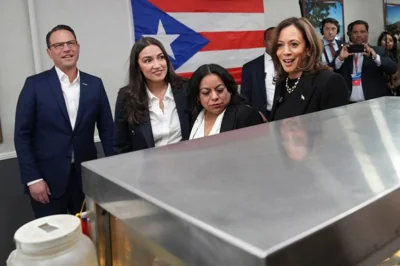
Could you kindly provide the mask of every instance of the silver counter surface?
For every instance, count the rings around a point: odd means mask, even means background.
[[[316,265],[360,265],[367,260],[376,262],[380,259],[373,254],[387,255],[400,247],[398,240],[400,229],[400,152],[400,98],[387,97],[351,105],[186,142],[107,158],[83,163],[84,189],[86,194],[105,209],[131,227],[168,250],[189,265]]]

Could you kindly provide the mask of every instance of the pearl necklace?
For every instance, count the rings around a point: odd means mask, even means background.
[[[289,77],[286,78],[286,89],[289,94],[291,94],[296,88],[300,80],[301,76],[300,76],[295,83],[293,87],[289,87],[288,83]]]

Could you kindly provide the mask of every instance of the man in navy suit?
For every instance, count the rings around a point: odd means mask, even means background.
[[[272,43],[275,30],[275,27],[269,27],[264,33],[264,44],[266,51],[263,55],[245,64],[242,69],[241,94],[247,98],[249,104],[268,118],[269,117],[273,102],[275,90],[275,71],[271,56]]]
[[[335,19],[331,18],[327,18],[322,21],[320,27],[320,32],[323,37],[322,40],[324,48],[321,60],[323,64],[328,65],[333,71],[334,67],[334,60],[339,50],[344,43],[336,39],[337,36],[340,32],[340,27],[339,22]]]
[[[50,215],[68,213],[74,214],[80,211],[84,198],[82,189],[81,168],[81,162],[96,159],[97,153],[94,141],[94,132],[96,124],[106,157],[113,154],[113,119],[108,99],[101,79],[78,70],[77,65],[80,47],[74,32],[68,25],[58,25],[49,32],[46,37],[48,55],[53,61],[55,66],[50,70],[28,77],[21,92],[17,103],[14,140],[20,168],[22,182],[26,185],[31,198],[31,203],[36,218]]]

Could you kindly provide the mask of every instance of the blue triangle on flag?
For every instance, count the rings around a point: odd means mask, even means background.
[[[175,59],[170,56],[170,58],[175,70],[176,70],[186,62],[194,55],[210,42],[201,35],[158,8],[146,0],[131,0],[134,26],[134,30],[135,42],[144,35],[157,35],[159,22],[161,21],[164,27],[166,34],[177,34],[180,36],[171,43],[171,48],[174,54]]]

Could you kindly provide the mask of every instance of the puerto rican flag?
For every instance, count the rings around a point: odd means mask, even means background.
[[[265,50],[263,43],[263,33],[265,29],[263,0],[140,0],[131,0],[132,6],[135,42],[143,36],[150,36],[159,40],[163,43],[177,73],[189,78],[196,69],[203,64],[216,63],[226,68],[233,76],[239,85],[241,80],[241,69],[243,64],[263,54]]]

